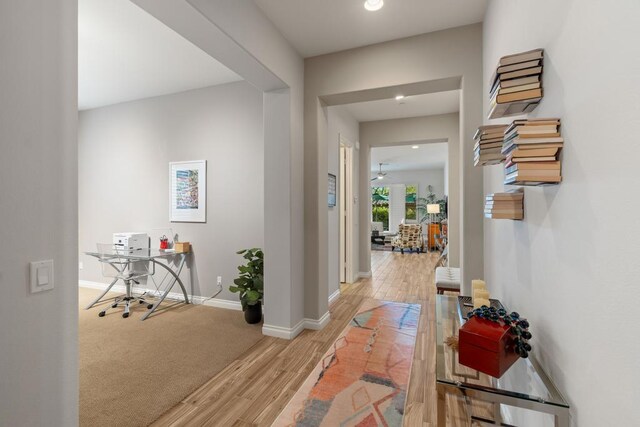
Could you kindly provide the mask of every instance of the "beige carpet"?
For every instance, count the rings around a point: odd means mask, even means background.
[[[103,318],[97,317],[102,306],[96,306],[89,310],[82,309],[98,295],[99,291],[80,288],[79,343],[80,367],[80,426],[147,426],[166,411],[174,406],[261,339],[261,325],[249,325],[245,323],[242,312],[194,305],[175,305],[142,321],[138,320],[146,309],[142,305],[134,309],[131,316],[126,319],[121,317],[122,310],[114,309]]]

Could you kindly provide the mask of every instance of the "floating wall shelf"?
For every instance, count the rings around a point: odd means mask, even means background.
[[[527,113],[532,111],[536,108],[543,96],[542,78],[544,53],[543,48],[502,57],[499,61],[495,71],[490,80],[490,110],[488,118],[493,119]]]
[[[550,119],[530,119],[516,120],[505,129],[503,145],[501,152],[505,157],[505,185],[537,186],[542,185],[554,185],[562,182],[559,154],[562,149],[564,141],[560,133],[560,119],[552,118]]]
[[[493,193],[485,196],[485,205],[484,214],[486,218],[493,219],[501,219],[522,220],[524,217],[524,211],[523,207],[524,203],[524,192],[521,190],[513,190],[502,193]]]

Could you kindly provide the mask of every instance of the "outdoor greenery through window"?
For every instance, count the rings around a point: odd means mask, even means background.
[[[417,190],[417,185],[407,185],[406,188],[405,216],[405,219],[410,220],[415,220],[417,216],[416,215]]]
[[[372,220],[375,222],[383,222],[383,229],[388,232],[389,228],[389,187],[372,187]]]

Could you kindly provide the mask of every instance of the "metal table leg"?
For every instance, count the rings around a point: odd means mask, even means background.
[[[151,315],[164,300],[170,292],[177,281],[182,290],[186,304],[189,304],[188,295],[185,288],[183,283],[179,277],[179,275],[184,265],[186,258],[186,254],[181,254],[181,259],[177,271],[173,271],[170,267],[163,263],[152,260],[156,265],[160,266],[168,271],[174,278],[172,282],[168,285],[160,299],[156,302],[150,310],[141,317],[141,321],[145,320],[145,319]]]
[[[87,310],[93,307],[96,303],[100,302],[103,297],[107,294],[119,279],[115,278],[102,294],[99,296],[91,303],[85,308]]]

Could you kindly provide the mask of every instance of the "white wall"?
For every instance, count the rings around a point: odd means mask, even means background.
[[[565,141],[562,157],[563,182],[555,187],[525,189],[525,214],[523,222],[485,220],[485,271],[489,289],[508,306],[528,317],[532,325],[534,353],[571,404],[572,425],[584,427],[637,425],[640,419],[640,373],[638,358],[640,343],[635,316],[640,295],[640,229],[637,218],[640,207],[636,186],[640,146],[634,137],[640,133],[640,86],[637,81],[640,70],[640,2],[629,0],[610,2],[591,0],[545,0],[535,1],[494,0],[490,3],[484,27],[484,108],[488,110],[488,80],[500,56],[537,48],[545,48],[544,99],[530,117],[560,117]],[[501,167],[483,168],[486,193],[503,190]]]
[[[265,266],[265,321],[262,333],[290,339],[303,330],[305,313],[303,303],[305,290],[304,273],[304,249],[305,233],[303,219],[303,93],[304,61],[252,0],[227,1],[222,0],[130,0],[143,8],[228,67],[264,93],[265,201]]]
[[[264,157],[262,111],[262,93],[244,81],[83,111],[79,115],[79,204],[80,250],[94,250],[96,242],[110,242],[112,233],[123,231],[150,231],[155,228],[171,228],[181,240],[192,242],[193,253],[181,277],[190,294],[209,297],[216,293],[216,276],[223,277],[223,291],[218,298],[238,301],[237,294],[231,294],[227,289],[237,275],[236,267],[244,260],[235,251],[250,247],[264,247]],[[169,161],[207,160],[207,223],[170,223],[169,218]],[[102,282],[109,281],[102,277],[98,261],[81,254],[84,268],[80,273],[80,279]],[[157,249],[158,241],[154,238],[150,244]]]
[[[76,137],[77,115],[77,2],[69,0],[11,0],[0,2],[0,151],[0,286],[2,293],[0,317],[0,426],[74,426],[78,424],[77,281],[77,152]],[[54,260],[55,289],[30,295],[28,284],[29,261]]]
[[[348,142],[353,148],[353,168],[352,172],[353,182],[353,193],[357,197],[359,163],[355,145],[359,139],[359,123],[343,107],[329,107],[327,112],[328,120],[327,145],[328,157],[328,173],[334,174],[339,179],[340,174],[339,159],[340,137],[342,136],[344,142]],[[339,257],[340,251],[340,208],[339,204],[341,200],[340,190],[338,185],[337,194],[338,204],[334,207],[328,207],[328,296],[332,295],[339,290],[340,280],[340,261]],[[350,228],[352,233],[353,249],[351,256],[353,261],[352,270],[356,275],[358,271],[358,224],[357,205],[353,205],[353,220]]]

